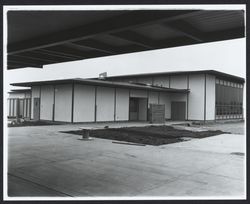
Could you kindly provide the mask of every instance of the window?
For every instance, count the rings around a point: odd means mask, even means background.
[[[239,114],[242,119],[243,109],[243,85],[241,84],[236,83],[217,79],[216,82],[216,118],[218,119],[235,118],[239,116]]]

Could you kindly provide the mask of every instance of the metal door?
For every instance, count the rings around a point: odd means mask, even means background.
[[[132,121],[137,121],[139,118],[138,111],[139,113],[139,107],[138,98],[130,98],[129,103],[129,120]]]
[[[40,98],[34,98],[33,114],[33,119],[35,120],[39,120],[40,118]]]
[[[173,120],[177,120],[181,121],[185,120],[186,110],[186,102],[178,101],[174,102],[172,102],[171,105],[171,119]]]

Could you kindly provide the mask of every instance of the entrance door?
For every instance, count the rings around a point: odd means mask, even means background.
[[[139,98],[131,97],[129,101],[129,120],[132,121],[147,121],[147,110],[148,102],[147,98]]]
[[[181,121],[185,120],[186,110],[186,102],[180,102],[182,101],[178,102],[180,101],[176,102],[172,102],[171,105],[171,119],[173,120],[177,120]]]
[[[139,103],[138,98],[130,98],[129,103],[129,120],[132,121],[137,121],[139,118]]]
[[[34,102],[33,105],[34,103],[33,110],[33,116],[34,120],[39,120],[40,116],[40,98],[34,98]]]

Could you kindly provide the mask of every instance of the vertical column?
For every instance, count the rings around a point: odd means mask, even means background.
[[[115,87],[114,92],[114,121],[116,121],[116,93],[117,89]]]
[[[8,116],[11,116],[11,99],[8,99],[9,103],[9,111]]]
[[[72,101],[71,114],[71,123],[73,123],[74,113],[74,90],[75,84],[73,81],[72,86]]]
[[[204,74],[204,123],[206,120],[206,74]]]
[[[52,117],[52,121],[55,121],[55,91],[56,87],[54,84],[53,89],[53,108]]]
[[[189,119],[188,115],[189,117],[189,92],[187,92],[187,115],[186,119],[188,120]],[[187,89],[189,89],[189,73],[187,76]]]
[[[129,106],[128,111],[128,122],[130,119],[130,101],[131,89],[129,89],[129,93],[128,102]]]
[[[95,104],[94,117],[94,122],[98,121],[97,120],[97,88],[95,85]]]
[[[41,109],[41,87],[40,85],[39,98],[39,119],[40,121]]]

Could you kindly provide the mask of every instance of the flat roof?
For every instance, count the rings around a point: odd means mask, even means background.
[[[120,78],[128,78],[139,77],[137,78],[148,76],[148,77],[159,76],[166,75],[164,76],[169,76],[187,74],[209,74],[217,76],[215,77],[231,80],[236,81],[242,83],[246,82],[245,81],[245,79],[241,77],[236,76],[222,72],[214,70],[199,70],[197,71],[180,71],[164,72],[146,73],[137,74],[123,75],[114,76],[106,77],[107,79]]]
[[[31,92],[31,89],[12,89],[7,93],[26,93]]]
[[[8,11],[7,16],[8,39],[7,46],[7,60],[8,69],[13,69],[29,67],[41,68],[45,65],[49,64],[80,60],[91,58],[122,54],[173,47],[203,43],[233,39],[245,37],[244,10],[175,10],[170,10],[75,10],[62,11],[56,10],[48,11],[14,10]]]
[[[71,83],[79,84],[108,87],[121,88],[128,88],[144,90],[148,90],[164,92],[182,93],[186,93],[189,92],[189,89],[180,89],[168,88],[156,86],[139,84],[123,82],[115,82],[103,80],[85,79],[79,78],[76,78],[72,79],[61,79],[57,80],[39,81],[27,82],[13,83],[9,85],[16,86],[29,87],[33,86],[48,85],[68,84],[73,84]]]

